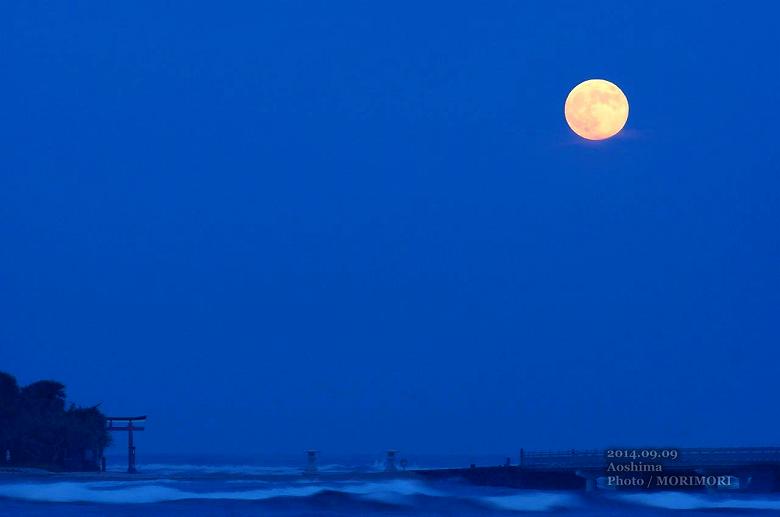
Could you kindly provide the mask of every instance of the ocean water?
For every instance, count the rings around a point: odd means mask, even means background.
[[[160,515],[231,516],[358,516],[369,515],[398,516],[501,516],[525,514],[539,515],[601,516],[730,515],[780,515],[780,495],[727,493],[629,492],[600,491],[595,493],[525,490],[474,486],[453,481],[425,482],[413,479],[331,480],[309,479],[297,476],[302,470],[302,458],[173,457],[167,456],[139,463],[140,476],[134,479],[109,472],[105,479],[80,475],[35,476],[3,474],[0,478],[0,515],[51,516],[156,516]],[[352,456],[321,462],[320,471],[327,473],[367,472],[383,470],[381,458]],[[410,463],[410,467],[458,467],[467,465],[468,458],[430,457]],[[121,472],[123,458],[112,458],[109,471]],[[498,458],[484,458],[488,465],[498,464]]]

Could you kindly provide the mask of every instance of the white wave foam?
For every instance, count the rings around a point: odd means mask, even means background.
[[[483,496],[475,499],[480,503],[497,509],[517,511],[548,511],[560,508],[572,508],[581,505],[581,502],[576,495],[565,493],[558,493],[534,491],[524,491],[518,494],[495,496]]]
[[[94,486],[90,483],[61,482],[46,484],[24,484],[0,485],[0,496],[20,499],[51,502],[85,502],[108,503],[148,503],[192,499],[217,499],[260,500],[278,497],[306,497],[322,491],[323,487],[286,487],[236,491],[196,492],[186,491],[166,486],[155,485],[137,486],[127,486],[119,489],[109,490]]]
[[[355,472],[356,468],[340,464],[326,464],[318,467],[319,472]],[[299,467],[299,471],[301,470]]]
[[[780,499],[763,497],[759,498],[752,497],[743,499],[729,498],[723,498],[717,495],[703,495],[678,492],[660,492],[656,493],[644,493],[620,495],[616,498],[636,504],[674,510],[713,509],[742,509],[765,510],[780,510]]]
[[[418,482],[406,480],[390,480],[392,481],[373,483],[362,483],[343,488],[342,491],[355,495],[367,501],[373,501],[397,505],[402,505],[411,504],[411,499],[413,496],[422,495],[433,497],[439,497],[447,495]]]
[[[259,475],[295,475],[303,473],[304,467],[300,466],[264,466],[244,464],[230,464],[226,465],[206,464],[178,464],[156,463],[138,464],[138,470],[143,473],[160,474],[236,474]],[[356,469],[340,464],[327,464],[318,467],[320,472],[351,472]],[[123,468],[116,468],[116,472],[124,472]]]
[[[85,481],[80,484],[89,484],[90,487],[97,488],[120,488],[141,485],[146,486],[156,484],[176,484],[191,483],[187,480],[178,480],[161,478],[152,480],[147,479],[131,480],[116,480],[94,481]]]
[[[183,474],[187,473],[208,474],[236,474],[259,475],[277,475],[300,474],[303,469],[299,467],[275,467],[251,465],[243,465],[239,464],[233,465],[164,464],[158,463],[150,463],[148,464],[139,464],[138,467],[139,472],[157,474]]]
[[[351,494],[368,499],[383,500],[387,502],[399,502],[398,498],[418,494],[437,495],[439,494],[419,483],[404,481],[390,481],[385,483],[352,483],[309,485],[286,485],[248,490],[196,492],[155,484],[138,485],[134,482],[111,484],[104,482],[68,482],[0,484],[0,497],[50,502],[140,503],[150,503],[181,500],[200,499],[263,500],[284,497],[306,497],[327,491],[334,491]]]
[[[340,491],[361,495],[383,492],[390,492],[405,495],[418,495],[439,496],[444,495],[439,491],[431,488],[421,482],[401,479],[402,480],[392,480],[380,482],[370,482],[366,483],[360,482],[354,482],[341,488]]]

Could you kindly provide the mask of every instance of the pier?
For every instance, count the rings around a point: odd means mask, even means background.
[[[477,484],[542,489],[582,489],[590,491],[598,489],[741,490],[780,491],[780,447],[745,447],[741,448],[625,448],[586,450],[542,451],[521,451],[517,465],[507,464],[503,466],[454,469],[420,470],[415,472],[427,478],[458,478]]]
[[[623,448],[584,450],[542,451],[529,452],[521,451],[518,465],[526,469],[539,470],[602,470],[607,468],[610,463],[619,462],[641,461],[647,463],[659,464],[667,468],[693,469],[700,468],[729,468],[750,465],[771,465],[780,466],[780,447],[762,447],[756,448],[747,447],[743,448]],[[675,457],[669,454],[663,455],[660,451],[676,451]],[[614,454],[621,450],[623,454]],[[655,451],[655,458],[651,451]]]

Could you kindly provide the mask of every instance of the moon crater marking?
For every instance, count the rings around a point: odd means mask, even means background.
[[[570,127],[577,135],[590,140],[601,140],[609,138],[621,131],[627,121],[629,108],[627,99],[623,92],[614,84],[608,81],[600,79],[591,79],[578,84],[569,94],[566,100],[564,109],[566,121]]]

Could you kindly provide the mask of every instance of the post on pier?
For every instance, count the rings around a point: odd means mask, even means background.
[[[319,451],[311,449],[306,451],[307,455],[307,466],[305,470],[305,473],[310,475],[317,474],[318,470],[317,463],[317,455]]]
[[[584,479],[585,481],[585,489],[588,493],[596,490],[598,486],[597,480],[598,482],[599,473],[598,471],[584,470],[585,469],[575,471],[575,475]]]
[[[396,456],[398,452],[397,450],[388,450],[386,454],[386,458],[385,471],[388,472],[397,472],[396,461]]]
[[[144,426],[134,425],[134,422],[145,422],[147,416],[139,416],[135,417],[106,417],[107,423],[107,430],[112,431],[127,431],[128,435],[128,473],[136,473],[136,449],[134,443],[134,438],[133,433],[136,431],[144,431]]]

